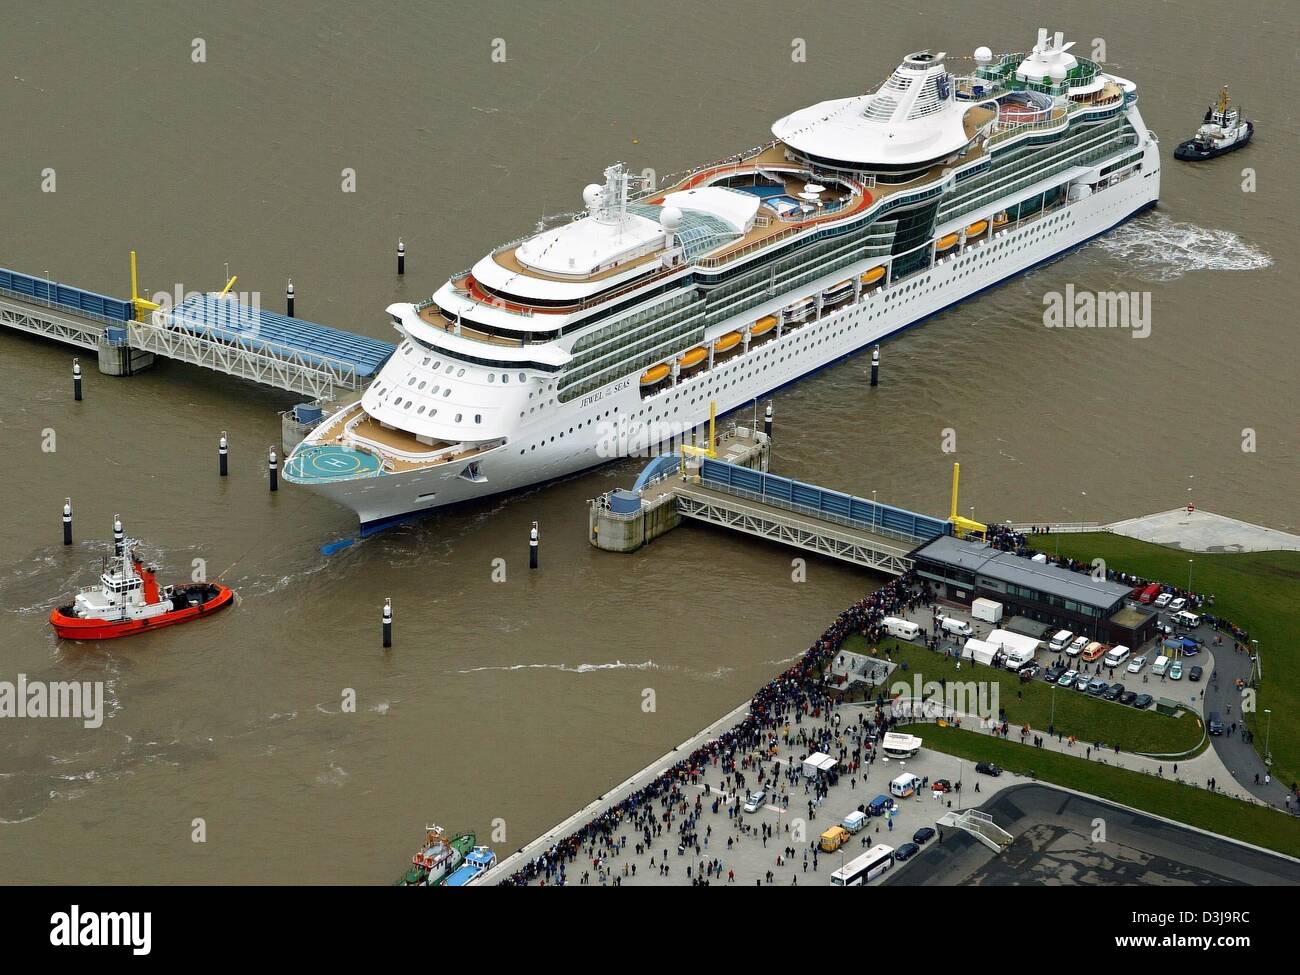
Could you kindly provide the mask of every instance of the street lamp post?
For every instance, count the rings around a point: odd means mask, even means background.
[[[1188,581],[1188,585],[1187,587],[1189,594],[1192,590],[1192,578],[1193,564],[1194,560],[1189,558],[1188,561],[1189,568]]]
[[[1271,766],[1271,751],[1270,747],[1271,735],[1271,709],[1265,709],[1264,712],[1266,716],[1266,740],[1264,760],[1267,766]]]

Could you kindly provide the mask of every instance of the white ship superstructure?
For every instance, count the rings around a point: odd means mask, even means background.
[[[608,460],[616,443],[642,444],[707,420],[711,401],[729,411],[1108,230],[1158,199],[1160,168],[1157,141],[1141,121],[1134,84],[1071,52],[1072,45],[1044,30],[1030,53],[995,55],[980,47],[956,74],[944,53],[912,53],[873,93],[819,103],[776,121],[770,142],[690,173],[662,189],[644,187],[618,163],[582,192],[586,210],[573,221],[497,249],[445,283],[428,301],[390,305],[392,324],[404,336],[396,352],[361,398],[328,418],[292,452],[285,476],[356,510],[365,530],[418,512],[555,478]]]

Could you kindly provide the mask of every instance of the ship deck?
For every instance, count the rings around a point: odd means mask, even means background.
[[[470,458],[495,447],[498,441],[479,444],[455,444],[444,441],[422,442],[411,432],[385,426],[369,414],[358,420],[363,411],[359,400],[338,414],[329,426],[312,435],[313,444],[295,453],[293,460],[300,461],[290,473],[303,479],[361,475],[371,470],[379,474],[381,467],[396,472],[418,469],[434,463],[442,464]],[[373,463],[361,460],[362,456],[370,458]]]

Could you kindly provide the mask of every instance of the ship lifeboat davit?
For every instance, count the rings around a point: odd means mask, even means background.
[[[950,233],[939,239],[936,246],[936,250],[940,252],[948,250],[957,244],[959,240],[959,235],[955,233]]]
[[[778,324],[778,320],[776,316],[766,316],[757,321],[750,329],[751,339],[765,334],[774,328]]]
[[[652,367],[642,374],[640,378],[640,386],[646,386],[654,385],[667,377],[671,370],[668,364],[661,363]]]
[[[742,336],[740,332],[736,331],[732,331],[721,336],[714,342],[713,347],[715,353],[721,353],[730,350],[740,343]]]
[[[883,266],[877,266],[869,270],[861,275],[861,282],[867,285],[872,284],[882,279],[886,273],[886,268]]]
[[[679,367],[684,370],[698,365],[706,359],[708,355],[707,350],[703,347],[695,347],[684,354],[679,361]]]
[[[1005,211],[1001,211],[993,218],[993,225],[995,229],[1005,226],[1009,221],[1009,214]]]
[[[988,227],[988,222],[984,220],[980,220],[973,223],[966,228],[966,236],[968,240],[976,238],[985,233]]]

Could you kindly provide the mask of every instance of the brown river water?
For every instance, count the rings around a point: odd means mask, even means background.
[[[226,266],[277,311],[292,276],[302,317],[391,340],[384,305],[429,295],[446,277],[545,217],[579,208],[581,189],[615,159],[669,173],[765,141],[771,121],[802,105],[874,87],[910,50],[1028,49],[1040,25],[1063,30],[1086,52],[1102,37],[1111,69],[1134,80],[1165,157],[1161,206],[1103,239],[949,310],[885,345],[881,387],[868,389],[866,355],[840,362],[777,396],[773,471],[932,513],[946,512],[951,461],[963,463],[962,506],[982,520],[1112,520],[1187,504],[1295,531],[1297,474],[1296,209],[1295,20],[1273,3],[1116,4],[1087,0],[1044,10],[1008,0],[977,4],[697,4],[321,3],[290,15],[264,3],[15,3],[0,34],[5,145],[0,157],[0,265],[123,296],[133,247],[148,291],[220,289]],[[430,822],[487,835],[500,821],[511,851],[737,704],[811,642],[834,613],[881,580],[844,565],[811,558],[806,583],[791,581],[792,552],[688,525],[634,556],[599,553],[586,542],[586,500],[635,479],[637,460],[438,515],[323,557],[319,547],[354,531],[351,513],[290,485],[268,494],[263,457],[294,397],[174,363],[125,380],[87,370],[85,402],[72,403],[69,348],[0,334],[0,679],[104,680],[107,716],[99,730],[57,719],[0,720],[0,863],[9,882],[391,882]],[[106,645],[60,644],[44,620],[50,608],[95,577],[117,511],[170,579],[186,579],[196,557],[240,593],[238,606],[217,619]],[[1064,287],[1151,292],[1152,332],[1044,329],[1042,297]],[[1199,167],[1171,160],[1224,81],[1259,125],[1247,150]],[[395,647],[381,651],[378,614],[387,595],[396,607]],[[527,532],[533,519],[543,525],[542,570],[527,572]],[[216,478],[215,438],[225,428],[233,441],[230,478]],[[78,544],[60,546],[59,508],[72,495]],[[393,274],[398,235],[409,248],[405,279]],[[343,168],[356,169],[357,193],[339,192]],[[807,40],[807,62],[790,60],[792,38]],[[1258,192],[1242,193],[1243,167],[1257,171]],[[43,169],[56,170],[57,192],[41,193]],[[1242,429],[1256,430],[1258,450],[1242,452]],[[957,453],[941,450],[945,427],[957,432]],[[496,557],[507,559],[507,581],[491,581]],[[206,42],[206,63],[191,61],[194,38]],[[206,843],[191,842],[194,819],[205,821]],[[506,61],[492,60],[493,38],[505,40]]]

